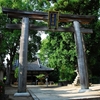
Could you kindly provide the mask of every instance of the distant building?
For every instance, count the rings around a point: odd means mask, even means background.
[[[54,70],[54,69],[47,67],[42,65],[38,59],[36,61],[32,62],[28,62],[27,71],[27,80],[28,84],[29,82],[33,84],[36,84],[36,75],[43,74],[47,75],[48,74]],[[12,82],[13,84],[16,80],[14,77],[14,72],[16,68],[17,66],[18,68],[18,62],[17,60],[12,68],[11,77],[12,75]]]

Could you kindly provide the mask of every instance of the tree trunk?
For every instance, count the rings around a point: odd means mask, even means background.
[[[0,80],[4,81],[3,80],[3,72],[4,71],[0,70]]]
[[[6,72],[6,80],[5,84],[8,85],[10,85],[10,69],[7,65]]]

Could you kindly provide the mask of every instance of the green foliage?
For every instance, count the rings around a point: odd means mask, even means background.
[[[11,8],[23,10],[32,11],[47,11],[51,10],[58,11],[61,13],[66,14],[88,15],[94,15],[96,16],[95,20],[91,22],[91,25],[82,25],[83,27],[87,27],[92,28],[94,33],[92,34],[88,34],[84,35],[86,47],[86,51],[88,60],[89,72],[93,73],[91,74],[99,76],[100,68],[100,60],[99,62],[100,52],[99,48],[100,46],[100,20],[98,20],[99,13],[98,12],[100,8],[100,4],[99,0],[49,0],[51,1],[45,0],[0,0],[0,31],[2,35],[3,35],[1,44],[0,45],[0,56],[3,60],[6,54],[10,54],[11,59],[10,63],[12,63],[16,56],[18,58],[19,42],[20,35],[21,31],[15,30],[12,31],[5,28],[6,23],[12,22],[11,21],[11,20],[7,18],[7,16],[1,13],[1,8],[3,7],[8,8],[6,7]],[[73,77],[73,73],[74,67],[76,64],[77,63],[76,58],[76,53],[74,41],[73,34],[66,32],[46,32],[49,34],[46,40],[42,41],[42,45],[40,42],[41,40],[40,35],[36,36],[37,32],[35,31],[30,31],[29,37],[30,36],[31,37],[31,41],[29,41],[28,56],[28,61],[33,61],[33,57],[34,57],[36,52],[40,49],[40,43],[41,45],[41,49],[39,54],[43,63],[50,67],[51,67],[57,70],[58,71],[54,72],[64,79],[69,75],[72,77]],[[72,25],[72,23],[59,23],[60,26],[68,27]],[[38,22],[40,23],[30,20],[30,23],[33,24],[40,25],[40,27],[43,23]],[[13,18],[12,23],[19,23],[22,21],[19,19],[14,19]],[[65,72],[62,71],[65,69]],[[68,78],[69,80],[72,78]],[[54,3],[54,7],[53,5]],[[38,48],[37,46],[38,44]]]
[[[88,15],[95,15],[96,17],[96,19],[90,23],[92,24],[90,25],[81,25],[84,27],[92,28],[94,32],[94,34],[88,34],[84,35],[86,47],[86,52],[88,60],[89,72],[90,72],[94,75],[99,75],[100,67],[99,69],[100,63],[99,59],[100,53],[99,47],[100,41],[100,22],[98,19],[99,13],[98,15],[99,7],[100,3],[99,0],[93,0],[95,1],[89,0],[56,0],[52,0],[52,4],[53,2],[54,4],[55,5],[48,9],[50,10],[59,11],[60,13],[67,14]],[[77,63],[76,58],[77,58],[76,51],[76,47],[74,43],[74,37],[71,33],[67,33],[59,32],[61,33],[55,32],[48,32],[49,35],[46,40],[43,41],[42,44],[40,51],[40,54],[39,54],[43,61],[45,65],[45,61],[47,65],[47,66],[55,68],[56,68],[60,71],[58,71],[61,78],[65,79],[67,76],[70,81],[74,75],[74,71],[73,73],[74,67]],[[69,23],[66,23],[67,28],[68,27],[70,26]],[[61,23],[58,24],[61,25],[65,26],[65,24]],[[71,22],[70,24],[72,25]],[[71,77],[68,77],[69,76]]]
[[[5,86],[3,82],[3,81],[0,80],[0,96],[4,94],[5,92]]]
[[[11,69],[12,67],[13,61],[16,59],[18,59],[19,53],[18,54],[20,39],[21,31],[19,30],[12,30],[6,29],[6,23],[11,23],[16,24],[21,22],[21,19],[12,18],[14,19],[12,19],[8,18],[8,16],[4,14],[0,13],[0,34],[2,34],[2,39],[0,41],[2,40],[2,42],[0,42],[0,48],[3,48],[1,49],[0,50],[0,55],[1,59],[4,59],[7,54],[11,55],[10,56],[10,62],[9,64]],[[5,1],[1,0],[0,3],[0,10],[3,8],[1,7],[8,8],[23,10],[32,11],[35,9],[38,9],[34,6],[38,4],[35,3],[39,0],[34,0],[34,2],[33,2],[29,0],[3,0]],[[33,58],[36,54],[36,53],[40,47],[40,45],[41,39],[39,35],[37,37],[37,31],[30,31],[29,35],[31,39],[29,42],[28,51],[29,51],[28,54],[28,59],[29,61],[33,61],[34,60]],[[35,21],[30,19],[30,24],[37,23],[37,24],[39,23]],[[37,46],[38,43],[38,48]]]
[[[41,82],[42,82],[42,81],[45,77],[45,75],[44,74],[40,74],[36,76]]]
[[[58,82],[59,78],[59,71],[56,67],[54,70],[54,71],[49,74],[49,80],[54,81],[56,84]]]
[[[72,81],[74,75],[74,71],[72,67],[72,70],[70,66],[66,67],[67,66],[62,66],[60,70],[60,79],[66,80],[67,81]]]
[[[39,54],[42,59],[43,63],[50,67],[59,70],[55,72],[56,71],[54,71],[57,77],[60,77],[55,79],[57,81],[56,79],[60,80],[58,79],[60,78],[70,80],[73,78],[74,72],[74,64],[76,61],[75,62],[76,55],[75,44],[73,42],[73,38],[72,34],[68,33],[63,33],[65,32],[59,33],[56,32],[56,33],[53,32],[52,34],[51,31],[49,35],[46,39],[42,41],[42,45],[40,51],[40,53]],[[47,60],[48,58],[48,62],[46,63],[45,63]],[[54,73],[53,75],[55,76]],[[50,77],[51,79],[51,74]],[[56,74],[57,73],[59,74]]]
[[[14,75],[15,78],[18,78],[19,69],[18,66],[15,70]]]
[[[100,83],[100,79],[99,76],[95,76],[95,75],[91,77],[90,80],[91,83],[96,84]]]
[[[44,78],[45,75],[44,74],[40,74],[36,76],[38,79]]]
[[[87,36],[87,38],[85,35],[85,39],[86,43],[85,42],[88,51],[90,52],[87,53],[88,59],[88,65],[90,72],[92,75],[92,77],[95,76],[99,77],[100,75],[99,73],[100,69],[100,60],[99,62],[100,50],[99,48],[100,44],[100,30],[99,32],[100,26],[100,20],[96,20],[98,21],[95,21],[92,25],[94,32],[93,34]]]

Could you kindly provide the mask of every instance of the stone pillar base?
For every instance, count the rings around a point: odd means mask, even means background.
[[[29,96],[30,96],[30,93],[29,92],[26,92],[22,93],[16,93],[13,95],[19,97],[26,96],[24,97]]]
[[[80,89],[79,92],[80,93],[86,92],[90,92],[92,90],[90,89]]]

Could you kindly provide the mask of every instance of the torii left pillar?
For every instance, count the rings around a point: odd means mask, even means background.
[[[27,76],[27,57],[28,43],[28,39],[29,25],[29,18],[24,17],[22,20],[21,34],[20,41],[20,46],[19,61],[19,70],[18,85],[18,93],[25,93],[26,92],[26,88]]]

